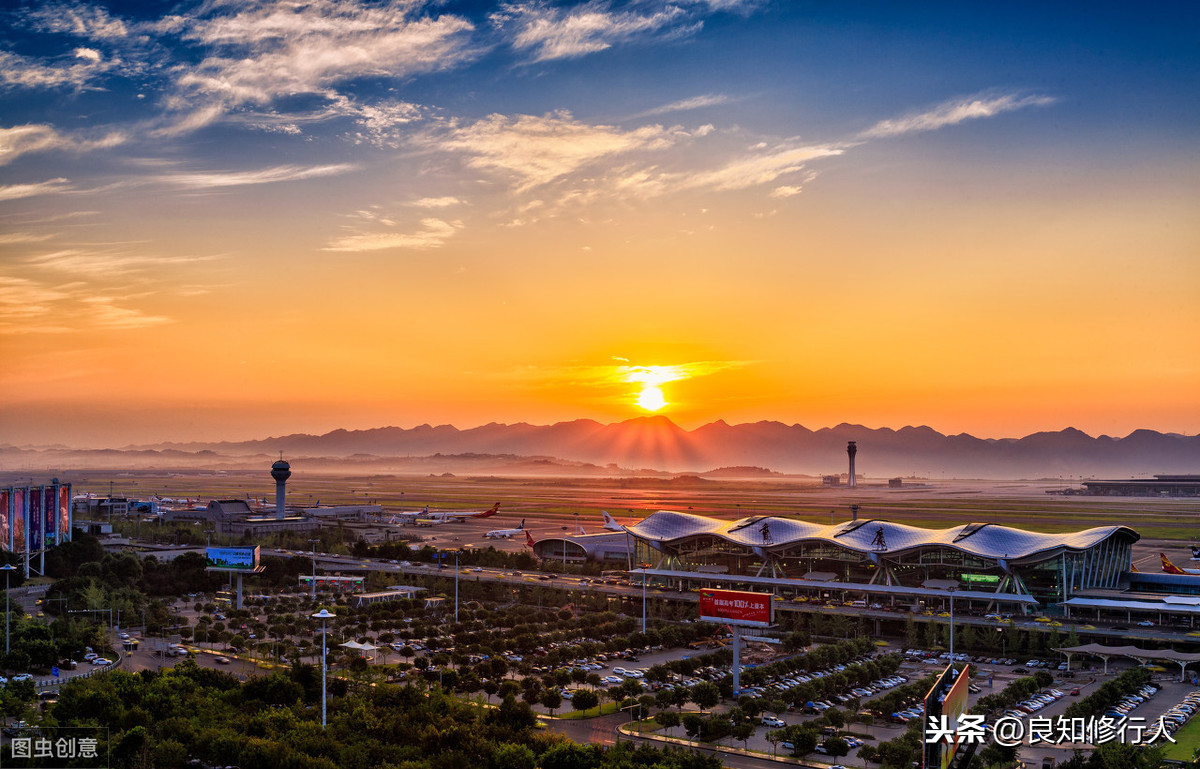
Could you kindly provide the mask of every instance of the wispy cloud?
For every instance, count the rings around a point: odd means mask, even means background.
[[[364,232],[350,234],[336,239],[324,248],[328,251],[359,252],[399,249],[422,250],[440,247],[462,227],[461,223],[447,221],[431,217],[421,220],[422,229],[412,232],[381,231],[368,233]]]
[[[64,193],[73,189],[69,181],[63,178],[58,178],[44,182],[27,184],[4,185],[0,186],[0,201],[18,199],[42,195]]]
[[[929,110],[911,113],[899,118],[883,120],[860,134],[861,139],[884,138],[913,133],[931,131],[961,123],[968,120],[987,118],[1028,107],[1051,105],[1056,101],[1053,97],[1041,95],[1023,95],[1011,93],[998,95],[980,94],[962,99],[949,100]]]
[[[423,198],[413,201],[412,205],[423,208],[443,208],[463,204],[463,201],[458,198],[451,196],[444,196],[442,197],[429,197]]]
[[[9,164],[25,154],[55,150],[78,152],[117,146],[127,140],[127,135],[120,131],[110,131],[96,138],[89,138],[79,135],[65,135],[51,126],[43,124],[29,124],[0,129],[0,165]]]
[[[518,190],[526,190],[566,176],[599,159],[639,150],[663,149],[673,143],[677,136],[660,125],[650,125],[627,131],[614,126],[589,124],[575,119],[567,112],[559,112],[541,117],[493,115],[469,125],[454,128],[446,135],[430,139],[442,149],[463,152],[469,156],[468,163],[473,167],[509,172],[518,179]]]
[[[73,36],[86,39],[113,39],[127,36],[130,30],[125,21],[114,17],[103,7],[71,2],[40,3],[26,11],[30,25],[40,31]]]
[[[182,173],[169,174],[159,177],[161,181],[171,184],[193,189],[217,188],[286,182],[337,175],[354,170],[355,166],[348,164],[329,165],[308,167],[294,166],[280,166],[263,169],[243,171]]]
[[[725,104],[730,101],[729,97],[723,94],[707,94],[680,100],[644,111],[633,117],[638,118],[649,117],[658,115],[683,111],[687,111]]]
[[[181,38],[203,45],[210,53],[196,65],[185,70],[177,80],[178,92],[168,104],[182,116],[177,128],[190,129],[208,124],[238,105],[264,106],[283,96],[314,94],[333,97],[334,86],[345,80],[365,76],[400,78],[455,66],[477,55],[469,40],[473,25],[465,18],[448,14],[435,17],[421,16],[421,3],[396,1],[369,5],[343,0],[312,0],[303,3],[286,0],[250,1],[233,14],[178,20]]]
[[[96,329],[128,330],[160,325],[171,322],[169,317],[150,314],[126,304],[128,298],[97,294],[91,284],[80,282],[54,284],[8,275],[0,275],[0,334],[8,335],[27,334],[60,334]]]
[[[10,233],[0,233],[0,246],[44,242],[54,237],[52,234],[20,232],[12,232]]]
[[[666,5],[654,12],[614,11],[608,2],[594,0],[573,8],[559,8],[540,2],[514,3],[506,5],[490,18],[496,27],[511,31],[511,44],[515,49],[532,52],[534,62],[578,57],[610,48],[615,44],[631,41],[645,36],[666,33],[673,35],[689,34],[699,29],[703,22],[692,20],[688,13],[678,5]]]
[[[145,271],[149,269],[212,260],[212,256],[164,256],[156,254],[145,254],[127,253],[119,247],[105,248],[78,248],[62,249],[47,253],[30,255],[22,260],[26,264],[41,268],[54,270],[74,275],[94,277],[120,275]]]

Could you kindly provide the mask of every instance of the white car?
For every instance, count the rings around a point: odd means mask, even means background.
[[[102,657],[96,657],[90,661],[92,665],[97,666],[104,666],[112,664],[112,661]]]
[[[762,716],[761,722],[763,725],[778,728],[783,727],[787,724],[781,719],[773,716]]]
[[[20,681],[33,681],[34,677],[31,673],[19,673],[12,676],[10,680],[15,682]]]

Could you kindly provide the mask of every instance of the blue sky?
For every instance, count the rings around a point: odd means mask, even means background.
[[[15,441],[108,442],[115,427],[141,440],[429,422],[548,421],[585,416],[609,421],[640,413],[624,366],[678,366],[662,412],[685,424],[771,418],[817,426],[845,421],[1005,435],[1066,426],[1118,434],[1140,426],[1194,433],[1200,408],[1197,218],[1198,20],[1194,4],[797,3],[738,0],[466,3],[318,2],[44,3],[9,6],[0,19],[0,333],[11,353],[0,383]],[[1093,350],[1136,346],[1139,356],[1097,356]],[[151,360],[155,376],[116,383]]]

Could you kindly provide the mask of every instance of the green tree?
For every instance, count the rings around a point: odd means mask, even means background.
[[[558,690],[552,688],[546,690],[542,693],[540,703],[550,711],[550,715],[553,716],[555,710],[562,705],[562,696]]]
[[[574,692],[571,699],[572,706],[575,710],[584,711],[597,707],[599,703],[599,696],[593,691],[585,689],[581,689]]]

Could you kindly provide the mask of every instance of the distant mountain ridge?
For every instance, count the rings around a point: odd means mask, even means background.
[[[291,456],[349,457],[357,454],[384,457],[426,457],[436,454],[456,455],[469,453],[559,458],[566,461],[673,472],[703,472],[712,468],[747,467],[789,473],[823,474],[844,473],[847,468],[846,442],[857,441],[857,472],[869,476],[1011,478],[1148,476],[1157,473],[1200,473],[1200,437],[1138,429],[1124,438],[1090,436],[1074,428],[1032,434],[1022,438],[982,439],[966,434],[944,435],[926,426],[907,426],[898,430],[847,424],[817,430],[771,421],[731,425],[721,420],[688,431],[663,416],[648,416],[606,425],[587,418],[547,425],[493,423],[465,430],[450,425],[337,430],[321,435],[295,434],[242,442],[176,443],[126,447],[130,451],[214,452],[223,455],[284,453]]]

